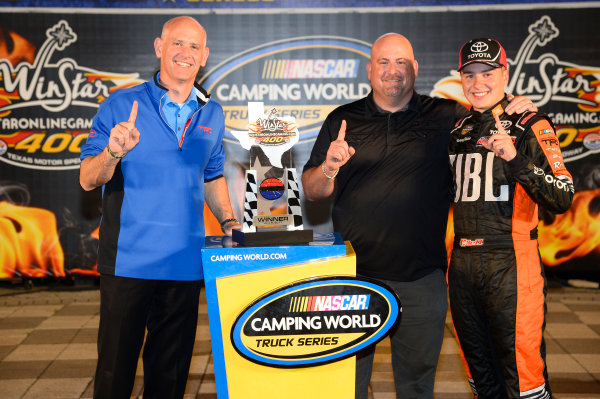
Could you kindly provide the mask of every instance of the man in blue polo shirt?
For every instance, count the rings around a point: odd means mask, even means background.
[[[195,81],[199,69],[205,65],[209,52],[204,28],[193,18],[183,16],[168,20],[154,44],[156,55],[160,60],[160,71],[150,81],[135,87],[116,91],[100,107],[81,155],[80,184],[86,191],[102,186],[102,220],[100,226],[99,259],[101,304],[98,343],[98,362],[95,379],[94,398],[129,398],[133,387],[138,357],[147,331],[144,356],[144,398],[183,398],[195,337],[200,289],[203,276],[200,251],[204,238],[203,212],[205,200],[228,236],[233,228],[241,227],[234,217],[223,172],[225,157],[223,146],[224,118],[222,109]]]

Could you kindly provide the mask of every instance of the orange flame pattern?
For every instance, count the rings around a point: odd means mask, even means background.
[[[4,38],[4,29],[0,26],[0,59],[7,59],[13,66],[17,66],[21,62],[27,62],[31,64],[34,63],[36,47],[20,35],[13,31],[9,31],[7,32],[13,42],[12,51],[9,51],[9,47]],[[4,88],[0,88],[0,107],[12,104],[12,100],[17,100],[20,98],[16,90],[9,94]],[[4,117],[10,114],[10,110],[0,114],[0,117]],[[13,79],[15,75],[13,72]]]
[[[540,253],[545,266],[556,266],[569,260],[586,256],[595,251],[600,253],[600,211],[592,209],[592,201],[600,201],[600,188],[576,193],[570,210],[566,214],[557,215],[554,221],[548,225],[543,222],[538,226],[539,233]]]
[[[36,49],[34,45],[22,36],[13,31],[9,31],[7,32],[12,42],[12,51],[9,51],[9,47],[4,38],[4,29],[0,26],[0,58],[6,59],[14,66],[18,65],[21,62],[27,62],[31,64],[34,62],[34,56]]]
[[[262,130],[262,126],[258,124],[253,123],[249,123],[247,128],[248,128],[249,131],[254,133],[258,133]]]
[[[287,133],[288,132],[292,132],[298,128],[298,127],[297,123],[291,122],[287,122],[283,130]]]
[[[0,201],[0,278],[29,277],[65,276],[63,250],[59,241],[56,219],[53,213],[45,209],[20,206],[4,201]]]
[[[443,78],[436,83],[433,90],[430,95],[434,97],[439,97],[454,100],[464,106],[465,108],[469,109],[472,107],[466,98],[462,89],[462,85],[460,76],[457,72],[453,71],[452,75],[447,77]]]
[[[20,206],[4,201],[0,201],[0,279],[8,279],[18,277],[27,277],[38,278],[51,276],[60,277],[66,276],[64,268],[64,254],[59,239],[57,228],[56,218],[53,213],[45,209]],[[204,212],[206,234],[212,236],[223,235],[219,223],[206,205]],[[98,276],[97,263],[90,268],[75,268],[69,269],[69,274]],[[99,228],[96,228],[90,235],[93,239],[99,240]]]
[[[17,93],[16,95],[16,89],[13,93],[8,93],[4,88],[0,88],[0,107],[1,107],[12,104],[13,99],[14,100],[18,100],[20,98]],[[0,117],[4,117],[9,115],[11,111],[0,112]],[[0,83],[2,81],[1,77],[0,79]]]
[[[600,101],[598,101],[598,92],[600,89],[600,81],[596,77],[600,75],[600,69],[586,69],[582,68],[567,67],[565,70],[571,78],[575,77],[577,75],[591,75],[595,77],[594,81],[590,82],[590,87],[595,89],[595,91],[588,92],[582,89],[577,92],[578,97],[587,100],[592,103],[597,104],[594,106],[579,104],[578,107],[582,110],[588,112],[595,112],[600,111]]]
[[[285,133],[293,132],[298,126],[298,124],[294,122],[285,122],[279,121],[284,124],[283,129]],[[249,123],[247,126],[248,131],[254,133],[259,133],[265,128],[261,125],[256,123]]]

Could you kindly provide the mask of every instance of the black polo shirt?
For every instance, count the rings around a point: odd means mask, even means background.
[[[366,98],[338,107],[325,120],[304,170],[320,165],[325,159],[331,141],[336,140],[342,119],[347,121],[346,141],[357,150],[355,154],[340,170],[336,178],[332,216],[334,230],[341,233],[344,240],[349,240],[357,253],[357,273],[371,277],[400,281],[413,281],[427,275],[437,268],[446,269],[447,263],[445,236],[450,199],[451,180],[448,157],[449,134],[458,119],[467,114],[467,110],[455,101],[414,94],[405,110],[392,113],[380,110],[374,102],[371,92]]]

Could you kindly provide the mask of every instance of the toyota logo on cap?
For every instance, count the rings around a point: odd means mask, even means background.
[[[476,53],[485,52],[487,51],[489,47],[486,43],[479,41],[478,41],[471,46],[471,51]]]
[[[497,40],[485,38],[477,38],[466,42],[461,48],[459,55],[459,64],[458,71],[460,71],[467,65],[476,62],[487,64],[495,68],[502,67],[507,67],[506,52]]]

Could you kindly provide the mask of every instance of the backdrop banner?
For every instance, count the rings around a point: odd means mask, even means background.
[[[541,211],[540,248],[544,264],[557,270],[597,270],[600,258],[600,58],[596,24],[600,16],[600,3],[579,3],[575,8],[522,5],[487,10],[458,7],[446,9],[368,9],[298,8],[282,14],[276,8],[258,13],[241,9],[231,12],[199,13],[195,15],[207,30],[210,56],[199,80],[224,108],[228,132],[225,139],[227,161],[225,173],[237,218],[242,220],[245,185],[244,171],[249,168],[248,154],[230,132],[248,129],[247,103],[262,101],[267,109],[277,108],[280,117],[294,116],[300,135],[291,155],[300,175],[321,125],[328,113],[339,105],[359,99],[370,92],[365,66],[369,60],[371,43],[381,34],[394,31],[406,35],[412,43],[420,66],[415,88],[419,93],[451,98],[466,103],[456,70],[460,45],[474,37],[488,36],[499,40],[507,51],[510,75],[508,92],[529,97],[554,120],[567,168],[575,177],[576,197],[570,212],[557,217]],[[163,10],[159,13],[133,9],[61,9],[60,13],[49,10],[6,8],[0,15],[0,278],[58,276],[95,273],[100,191],[84,192],[78,182],[79,154],[99,105],[114,91],[150,79],[159,66],[152,44],[166,20],[186,10]],[[300,189],[305,226],[318,233],[331,231],[330,202],[306,203]],[[207,235],[220,235],[218,223],[208,214],[206,227]],[[52,1],[9,2],[13,4],[52,6]],[[130,4],[134,1],[107,1],[93,3]]]

